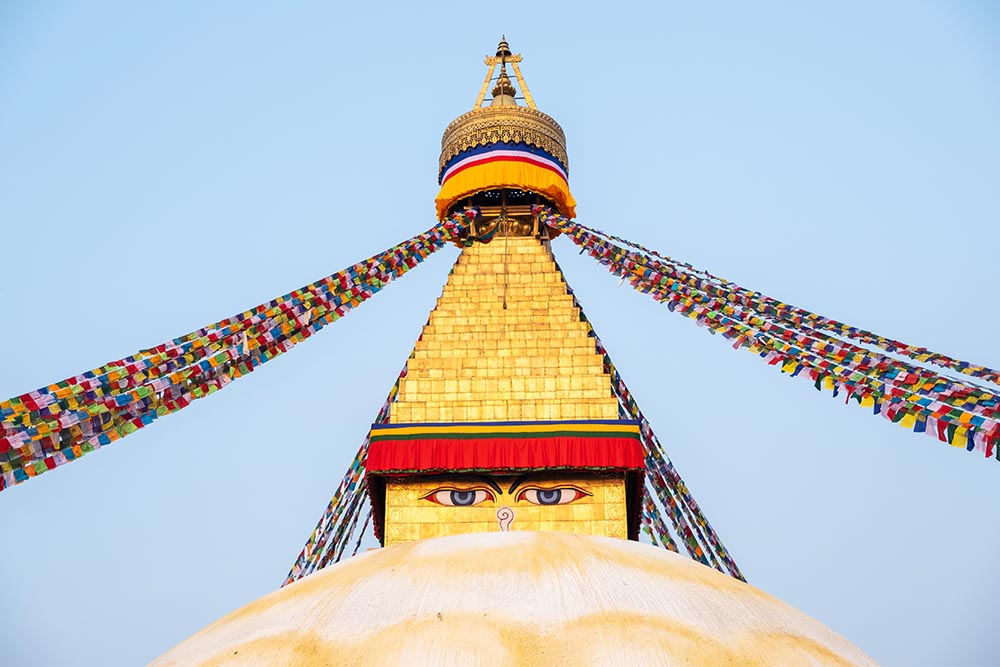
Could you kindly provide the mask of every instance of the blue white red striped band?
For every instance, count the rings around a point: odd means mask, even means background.
[[[568,177],[566,171],[557,159],[542,149],[520,143],[502,142],[485,146],[480,146],[464,151],[450,160],[442,169],[439,181],[442,185],[451,177],[467,168],[495,161],[518,161],[533,164],[551,170],[568,182]]]

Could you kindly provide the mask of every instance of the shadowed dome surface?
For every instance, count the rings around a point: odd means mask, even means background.
[[[550,532],[501,532],[458,535],[403,544],[372,551],[325,569],[251,603],[213,623],[155,660],[152,665],[515,665],[534,664],[631,665],[812,665],[876,664],[868,655],[821,623],[757,589],[676,554],[644,544],[609,538]]]

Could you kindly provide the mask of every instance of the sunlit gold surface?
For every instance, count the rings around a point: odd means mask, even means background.
[[[602,362],[556,267],[547,245],[537,239],[521,237],[497,238],[488,244],[477,243],[462,252],[408,364],[408,370],[390,414],[389,423],[590,419],[618,419],[618,407]]]
[[[499,532],[500,528],[496,513],[498,508],[506,506],[513,510],[514,518],[508,527],[512,531],[557,531],[622,538],[626,537],[624,473],[549,473],[532,476],[529,482],[510,493],[506,492],[516,477],[495,477],[503,492],[477,506],[461,507],[439,505],[423,498],[437,489],[448,488],[467,488],[473,486],[465,476],[418,477],[387,480],[385,503],[385,545],[456,534],[478,532]],[[574,486],[590,494],[566,504],[545,506],[531,504],[527,499],[516,499],[521,489],[535,484],[548,488]]]
[[[510,532],[459,535],[386,547],[331,566],[268,595],[220,619],[155,660],[154,665],[257,666],[437,665],[442,666],[586,665],[591,666],[708,665],[875,665],[863,651],[819,622],[755,588],[677,554],[636,542],[554,532]]]
[[[486,62],[489,67],[473,108],[477,109],[481,107],[485,97],[493,72],[496,68],[496,63]]]
[[[479,146],[500,142],[521,142],[541,148],[559,160],[568,171],[568,162],[565,133],[555,120],[537,109],[521,106],[486,106],[463,114],[448,125],[443,135],[439,169],[444,167],[446,162],[462,151]]]
[[[463,150],[500,141],[522,142],[544,149],[559,159],[568,174],[568,164],[565,135],[556,121],[544,113],[539,112],[518,65],[523,59],[520,54],[511,54],[507,40],[501,39],[495,56],[486,56],[485,60],[488,70],[472,111],[457,118],[446,129],[443,137],[439,168],[443,168],[446,162]],[[513,96],[515,92],[504,70],[506,63],[511,64],[528,107],[510,106],[482,107],[491,77],[497,66],[502,66],[497,88],[491,91],[495,98],[499,93]]]
[[[518,56],[516,60],[510,59],[514,72],[519,84],[527,106],[532,109],[537,109],[537,107],[522,75],[518,63],[522,60]]]
[[[537,109],[526,83],[521,73],[518,65],[523,59],[521,54],[512,54],[509,50],[509,46],[504,38],[498,46],[497,56],[486,56],[485,63],[489,69],[487,75],[487,83],[489,80],[497,64],[504,64],[509,62],[512,66],[528,107],[532,109]],[[479,108],[482,104],[486,89],[485,83],[473,108]]]
[[[492,66],[500,63],[502,58],[495,56],[485,56],[484,63],[488,66]],[[523,58],[521,54],[512,54],[504,59],[508,63],[518,63],[522,62]]]
[[[508,96],[513,97],[516,95],[516,91],[506,72],[505,68],[502,67],[496,85],[491,92],[495,99],[499,96]],[[497,104],[495,100],[493,104]]]

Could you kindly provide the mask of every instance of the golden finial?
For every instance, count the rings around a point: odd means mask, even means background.
[[[496,53],[496,57],[504,60],[510,58],[512,55],[507,42],[503,34],[497,49]]]
[[[568,164],[564,133],[555,120],[538,110],[518,65],[523,59],[520,53],[512,53],[504,34],[498,45],[496,56],[488,55],[484,60],[487,70],[472,110],[456,119],[448,126],[442,139],[442,150],[439,167],[443,169],[448,160],[463,151],[476,146],[514,139],[539,147],[553,155],[566,168]],[[495,81],[491,103],[484,106],[486,96]],[[525,105],[520,105],[515,97],[520,93],[523,97]],[[499,67],[499,75],[494,79],[494,74]],[[508,66],[513,70],[509,76],[507,71]]]
[[[516,96],[516,91],[510,79],[507,74],[505,67],[501,65],[501,69],[496,86],[492,89],[493,101],[491,105],[510,103],[516,104],[513,98]],[[506,95],[512,99],[508,100],[501,99]]]
[[[521,73],[518,65],[522,59],[521,54],[512,54],[505,36],[503,34],[495,56],[486,56],[485,60],[488,70],[473,109],[479,109],[483,104],[493,74],[498,64],[501,68],[500,77],[497,82],[497,87],[493,92],[495,104],[498,95],[497,89],[501,90],[501,95],[509,95],[513,98],[516,93],[512,83],[504,70],[507,64],[511,65],[518,82],[526,104],[531,109],[538,110]],[[502,106],[516,105],[515,101],[503,99]],[[506,79],[507,85],[503,86],[503,79]],[[504,92],[509,86],[510,93]]]

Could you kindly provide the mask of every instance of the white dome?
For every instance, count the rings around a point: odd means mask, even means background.
[[[397,545],[372,551],[326,569],[268,595],[220,619],[155,660],[153,665],[571,665],[835,665],[876,664],[869,656],[819,622],[755,588],[681,556],[648,545],[611,538],[550,532],[501,532],[458,535]]]

